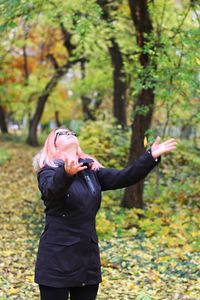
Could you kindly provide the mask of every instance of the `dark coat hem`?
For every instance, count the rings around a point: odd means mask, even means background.
[[[49,278],[46,282],[44,276],[42,279],[36,278],[34,280],[35,283],[42,285],[53,287],[60,288],[62,288],[67,287],[65,288],[74,287],[81,287],[85,285],[91,285],[98,284],[102,282],[102,278],[100,278],[97,280],[91,280],[84,282],[77,281],[77,282],[73,280],[71,281],[65,280],[67,279],[63,280],[60,279],[59,284],[57,281],[55,284],[55,280],[50,281]]]

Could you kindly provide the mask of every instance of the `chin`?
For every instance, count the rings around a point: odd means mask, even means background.
[[[78,146],[78,142],[76,138],[71,138],[67,141],[67,145],[74,145]]]

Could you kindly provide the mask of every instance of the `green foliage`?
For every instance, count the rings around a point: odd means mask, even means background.
[[[84,76],[81,72],[79,64],[72,68],[74,75],[68,82],[57,86],[47,105],[42,122],[53,120],[55,109],[61,113],[61,122],[66,118],[81,118],[81,105],[80,97],[86,96],[93,100],[90,105],[92,110],[97,93],[103,104],[99,110],[100,114],[104,109],[111,112],[112,105],[113,83],[112,74],[113,68],[109,52],[112,45],[111,40],[115,40],[119,45],[123,59],[125,71],[124,78],[127,82],[128,102],[132,105],[135,96],[140,92],[141,88],[155,88],[156,102],[158,112],[170,110],[168,124],[172,123],[181,126],[183,122],[196,125],[199,121],[199,101],[197,101],[199,92],[199,57],[197,57],[199,26],[194,3],[191,7],[189,1],[183,1],[182,6],[170,0],[166,1],[162,0],[150,3],[148,7],[153,24],[153,30],[150,36],[146,36],[146,43],[142,50],[138,47],[135,37],[135,31],[128,6],[125,0],[121,2],[108,5],[107,9],[112,21],[108,22],[102,18],[102,11],[95,1],[89,0],[64,1],[59,0],[46,2],[38,0],[31,1],[2,1],[1,5],[2,17],[1,21],[2,37],[1,55],[3,68],[1,73],[3,84],[0,90],[2,102],[13,114],[13,118],[18,121],[22,121],[23,116],[33,115],[38,97],[53,73],[53,67],[45,58],[49,54],[53,54],[60,66],[68,60],[72,61],[82,58],[86,60]],[[71,34],[74,47],[73,55],[69,58],[66,50],[63,46],[62,36],[59,25],[60,21]],[[24,45],[28,48],[27,55],[29,73],[28,84],[25,84],[24,71],[23,49]],[[150,58],[150,63],[147,68],[142,68],[139,61],[141,51],[148,54]],[[146,114],[148,108],[139,107],[135,113]],[[128,109],[128,122],[134,116],[132,109]],[[68,99],[66,89],[72,90],[73,94]],[[40,51],[41,46],[48,50]],[[17,66],[12,64],[18,60]]]
[[[0,149],[0,166],[4,164],[7,160],[10,160],[11,156],[8,150],[1,148]]]
[[[130,129],[122,130],[121,126],[116,126],[115,121],[109,116],[102,116],[102,118],[99,117],[99,120],[95,121],[91,121],[85,122],[82,127],[79,134],[79,141],[82,149],[87,153],[97,158],[101,163],[107,167],[112,167],[121,168],[128,164],[128,157],[130,141]]]
[[[200,193],[198,176],[200,168],[199,149],[195,149],[193,143],[189,141],[184,140],[180,141],[177,147],[177,151],[168,154],[162,157],[161,167],[159,172],[160,180],[160,195],[163,200],[164,201],[168,202],[171,197],[172,201],[177,201],[182,204],[190,204],[195,206],[199,206],[198,201]],[[152,190],[151,186],[156,185],[155,178],[151,177],[149,188],[147,184],[146,191],[148,195],[148,190]]]
[[[153,299],[146,294],[147,293],[142,292],[137,296],[136,300],[151,300]]]

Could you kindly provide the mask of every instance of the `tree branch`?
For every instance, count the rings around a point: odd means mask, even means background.
[[[56,60],[56,59],[53,54],[49,53],[46,55],[46,57],[49,61],[50,59],[50,61],[52,64],[55,70],[58,70],[59,69],[59,65]]]

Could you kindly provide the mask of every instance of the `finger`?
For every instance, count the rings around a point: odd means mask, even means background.
[[[78,169],[78,171],[81,171],[87,169],[87,166],[81,166],[83,167],[79,166]]]
[[[166,144],[164,145],[174,142],[176,142],[176,140],[172,138],[173,139],[166,140],[168,141],[163,142],[163,144]]]
[[[67,161],[69,166],[71,165],[74,160],[70,158],[67,158],[66,161]]]
[[[67,159],[69,158],[65,159],[65,163],[68,167],[69,163],[69,159]]]
[[[160,144],[161,138],[158,136],[157,135],[155,142],[154,140],[154,145],[156,145]]]
[[[95,162],[94,161],[91,165],[91,170],[94,170],[98,169],[98,164]]]
[[[69,172],[70,170],[69,159],[66,159],[65,162],[65,168],[66,172]]]
[[[169,152],[173,150],[176,150],[176,146],[173,146],[165,148],[165,152]]]
[[[79,167],[83,165],[82,161],[81,163],[78,163],[73,166],[78,169]]]
[[[70,168],[73,167],[74,167],[75,161],[73,160],[71,160],[69,164]]]
[[[176,147],[172,147],[167,150],[168,152],[176,149]]]
[[[177,145],[177,143],[171,143],[166,145],[165,144],[165,148],[167,148],[176,147]]]
[[[83,164],[83,162],[77,164],[73,167],[78,170],[79,170],[80,166],[81,168]],[[87,169],[87,166],[84,166],[84,169],[86,167]]]
[[[177,145],[177,142],[169,142],[171,143],[167,143],[163,145],[163,146],[167,147],[175,145]]]

